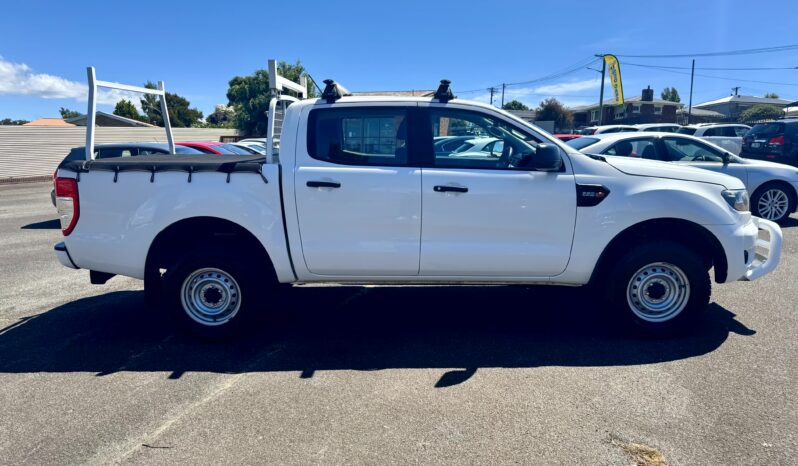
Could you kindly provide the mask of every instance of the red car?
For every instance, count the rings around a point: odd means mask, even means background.
[[[184,142],[177,142],[176,145],[178,145],[192,148],[207,154],[226,154],[249,155],[257,154],[255,152],[245,148],[215,141],[188,141]]]
[[[562,141],[567,141],[578,138],[579,138],[583,136],[579,134],[554,134],[554,136]]]

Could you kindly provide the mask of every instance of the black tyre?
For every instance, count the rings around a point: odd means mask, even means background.
[[[258,274],[255,264],[250,264],[246,255],[236,251],[224,250],[209,252],[207,247],[188,254],[167,270],[163,278],[163,291],[161,297],[164,309],[181,329],[201,338],[211,340],[222,340],[237,336],[255,328],[264,315],[263,304],[277,287],[270,273]]]
[[[795,194],[792,189],[781,183],[766,183],[755,191],[751,199],[751,210],[753,215],[779,223],[784,222],[796,208],[796,203]]]
[[[658,241],[634,246],[617,261],[608,280],[607,289],[612,310],[624,321],[633,324],[638,328],[650,333],[668,333],[682,329],[702,311],[706,309],[710,299],[711,286],[708,268],[704,259],[692,250],[678,243]]]

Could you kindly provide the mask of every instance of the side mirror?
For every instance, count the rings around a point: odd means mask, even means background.
[[[546,144],[539,144],[529,166],[531,168],[538,171],[559,171],[562,169],[563,163],[559,148],[557,146]]]
[[[731,159],[730,154],[729,152],[725,151],[722,152],[722,156],[723,164],[725,165],[729,163]]]

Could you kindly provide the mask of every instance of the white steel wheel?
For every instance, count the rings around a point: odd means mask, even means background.
[[[777,188],[770,188],[762,193],[757,200],[757,211],[760,217],[771,221],[779,220],[786,216],[789,212],[789,195],[781,189]]]
[[[204,326],[218,326],[226,324],[236,316],[241,306],[241,291],[237,282],[229,273],[217,268],[210,267],[197,270],[187,276],[182,284],[180,295],[183,309],[192,320]]]
[[[647,322],[658,323],[669,321],[679,315],[686,307],[690,298],[690,284],[684,271],[676,265],[664,262],[656,262],[644,266],[634,273],[628,283],[626,295],[628,304],[633,313],[639,318]]]

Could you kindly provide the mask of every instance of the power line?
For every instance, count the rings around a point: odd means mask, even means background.
[[[747,55],[765,53],[773,53],[798,49],[798,44],[759,48],[734,50],[730,51],[716,52],[709,52],[685,54],[644,55],[634,55],[616,54],[617,57],[634,58],[688,58],[699,57],[718,56],[741,55]]]
[[[753,80],[738,78],[733,78],[710,75],[696,73],[695,76],[699,76],[707,78],[726,80],[731,81],[748,82],[766,84],[788,86],[794,86],[798,87],[798,84],[794,83],[773,82],[769,81]],[[629,65],[650,68],[677,74],[691,75],[689,72],[678,71],[656,65],[649,65],[633,64],[622,62],[623,65]]]
[[[732,71],[752,71],[775,70],[798,70],[798,66],[791,67],[753,67],[735,68],[713,67],[698,67],[694,69],[698,70]],[[692,67],[675,66],[653,65],[624,62],[623,65],[643,67],[654,67],[654,66],[665,69],[681,69],[688,70]]]
[[[579,71],[585,67],[590,65],[601,59],[592,56],[587,59],[583,59],[557,72],[537,78],[529,80],[510,83],[500,83],[480,88],[465,90],[459,90],[455,92],[458,94],[463,94],[479,92],[490,92],[490,89],[499,87],[503,85],[506,87],[530,84],[540,83],[560,78],[572,73]]]

